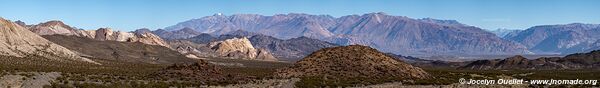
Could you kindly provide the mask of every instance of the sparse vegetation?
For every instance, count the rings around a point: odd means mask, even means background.
[[[103,65],[97,65],[84,62],[61,60],[63,61],[47,59],[37,56],[31,56],[20,58],[21,57],[0,56],[0,75],[12,74],[13,75],[21,75],[29,77],[34,75],[27,73],[19,73],[22,72],[61,72],[62,76],[57,78],[51,85],[44,87],[55,88],[70,88],[74,87],[95,88],[144,88],[151,87],[155,88],[178,87],[204,86],[211,85],[225,85],[235,83],[234,80],[219,82],[203,82],[191,79],[192,80],[170,80],[167,78],[161,78],[151,77],[151,74],[166,68],[167,65],[134,63],[106,60],[95,60]],[[272,78],[271,76],[275,69],[289,65],[289,63],[245,60],[233,59],[212,59],[209,61],[224,62],[230,62],[241,63],[248,67],[228,67],[222,66],[219,68],[223,68],[223,73],[226,73],[234,75],[243,75],[253,79],[263,79]]]

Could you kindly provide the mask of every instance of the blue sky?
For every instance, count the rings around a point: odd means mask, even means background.
[[[0,0],[0,17],[12,20],[21,20],[29,24],[35,24],[51,20],[60,20],[72,26],[87,29],[96,29],[102,27],[108,27],[126,31],[130,31],[140,28],[148,28],[152,29],[163,28],[177,23],[196,18],[212,15],[216,13],[222,13],[226,15],[237,14],[258,14],[267,15],[293,13],[322,14],[327,14],[336,17],[354,14],[362,14],[374,12],[384,12],[391,15],[406,16],[413,18],[424,18],[449,19],[456,20],[462,23],[488,29],[506,28],[513,29],[525,29],[535,25],[556,24],[564,24],[576,22],[600,24],[600,0],[359,0],[257,0],[148,0]]]

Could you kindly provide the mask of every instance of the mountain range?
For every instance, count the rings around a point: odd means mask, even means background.
[[[251,46],[259,50],[267,50],[264,52],[268,52],[272,53],[272,55],[280,60],[287,61],[296,61],[309,54],[313,52],[322,48],[337,46],[338,45],[319,40],[306,37],[301,37],[284,40],[262,34],[238,30],[226,34],[215,36],[209,34],[203,33],[197,35],[186,39],[180,39],[169,41],[172,47],[177,47],[178,51],[187,52],[196,52],[196,54],[202,54],[198,56],[212,56],[208,51],[212,50],[208,47],[210,43],[212,43],[231,39],[240,38],[247,38]],[[238,42],[238,44],[246,44],[245,43]],[[189,31],[194,31],[193,29]],[[199,53],[203,51],[203,53]]]
[[[337,18],[327,15],[314,15],[294,13],[286,14],[279,14],[271,16],[267,16],[252,14],[239,14],[228,16],[220,14],[184,21],[172,26],[166,27],[163,31],[169,31],[173,33],[181,33],[180,31],[188,31],[192,29],[202,33],[207,33],[211,35],[220,35],[239,30],[263,34],[269,36],[281,39],[290,39],[304,36],[310,38],[326,41],[340,45],[360,44],[370,46],[385,52],[407,55],[432,55],[436,54],[449,55],[475,55],[488,54],[492,55],[499,54],[532,54],[523,45],[500,38],[493,34],[476,27],[463,24],[453,20],[440,20],[428,18],[420,19],[414,19],[402,16],[392,16],[381,12],[361,15],[350,15]],[[180,34],[186,37],[194,32]],[[169,35],[167,34],[156,34],[159,35]]]
[[[514,35],[510,35],[503,37],[506,39],[520,43],[528,48],[532,51],[541,54],[545,53],[558,54],[568,54],[582,52],[588,52],[598,48],[598,42],[600,42],[600,35],[598,35],[600,32],[600,24],[592,24],[574,23],[569,24],[545,25],[535,26],[519,32]]]

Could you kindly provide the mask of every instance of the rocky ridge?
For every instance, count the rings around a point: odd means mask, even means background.
[[[595,47],[594,44],[596,41],[600,41],[600,35],[598,35],[600,32],[600,24],[592,24],[574,23],[569,24],[545,25],[535,26],[522,31],[510,36],[506,36],[503,38],[520,43],[525,46],[529,48],[529,50],[542,54],[544,53],[549,54],[561,54],[565,55],[575,53],[584,52],[588,52]]]
[[[34,55],[56,60],[67,60],[82,61],[99,64],[96,62],[86,58],[81,57],[76,53],[68,49],[49,41],[38,35],[17,24],[7,20],[0,18],[0,55],[12,56],[19,57],[26,57],[30,55]]]
[[[349,45],[354,44],[367,45],[378,49],[385,52],[415,56],[423,56],[444,54],[445,55],[473,55],[490,54],[494,55],[513,54],[530,54],[526,47],[517,43],[502,39],[493,34],[476,27],[463,24],[453,20],[440,20],[428,18],[422,19],[414,19],[402,16],[392,16],[381,12],[379,13],[370,13],[362,15],[349,15],[336,18],[326,15],[314,15],[293,13],[287,14],[280,14],[271,16],[267,16],[252,14],[220,15],[208,16],[179,23],[164,29],[174,31],[183,29],[187,27],[202,33],[208,33],[211,35],[221,35],[240,30],[251,32],[259,33],[281,39],[290,39],[304,36],[310,38],[331,42],[340,45]]]
[[[62,35],[73,36],[84,37],[99,40],[105,41],[106,40],[110,41],[129,42],[138,42],[146,44],[163,46],[168,47],[170,46],[163,40],[158,36],[153,34],[153,33],[147,29],[139,29],[133,32],[129,32],[115,31],[113,29],[109,28],[100,28],[96,30],[87,30],[77,29],[68,25],[67,25],[60,21],[50,21],[42,23],[35,25],[33,25],[28,29],[35,33],[41,35]],[[139,30],[147,30],[149,31],[137,31]]]

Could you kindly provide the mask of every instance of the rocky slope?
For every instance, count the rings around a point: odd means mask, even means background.
[[[407,55],[442,55],[446,54],[453,55],[465,55],[496,54],[511,54],[530,53],[524,46],[499,38],[493,34],[476,27],[463,25],[456,22],[448,22],[443,20],[431,21],[435,19],[423,20],[419,20],[401,16],[391,16],[384,13],[372,13],[359,16],[357,15],[352,15],[339,18],[341,20],[353,20],[351,21],[342,21],[329,30],[333,33],[346,36],[340,36],[343,38],[349,38],[353,41],[358,41],[357,44],[361,44],[368,45],[383,51]],[[344,42],[348,44],[356,44],[353,42]]]
[[[532,70],[546,70],[567,69],[571,70],[576,69],[599,69],[598,66],[600,66],[600,51],[593,51],[588,53],[580,53],[568,55],[562,58],[558,57],[544,57],[531,60],[520,56],[516,56],[504,59],[485,60],[481,60],[475,61],[461,68],[464,69],[471,69],[490,70],[509,69]]]
[[[164,29],[173,31],[188,27],[203,33],[208,33],[212,35],[219,35],[238,30],[242,30],[252,32],[259,33],[281,39],[289,39],[304,36],[343,45],[357,44],[366,45],[376,48],[385,52],[408,55],[437,55],[441,54],[454,55],[461,55],[502,54],[525,54],[530,53],[527,48],[519,44],[499,38],[493,34],[476,27],[470,26],[451,20],[438,20],[429,18],[421,19],[416,19],[400,16],[393,16],[382,13],[370,13],[368,14],[343,16],[339,18],[334,18],[330,16],[324,15],[292,14],[282,14],[271,16],[267,16],[248,14],[241,14],[228,16],[224,15],[219,15],[209,16],[198,19],[194,19],[176,24]]]
[[[167,43],[158,36],[146,31],[144,32],[138,32],[136,33],[130,32],[114,31],[110,28],[101,28],[97,30],[90,30],[86,31],[84,35],[88,35],[84,37],[104,41],[110,41],[129,42],[138,42],[151,45],[158,45],[162,46],[169,47]],[[143,29],[138,29],[141,30],[145,30]]]
[[[112,41],[103,41],[82,37],[71,36],[59,35],[44,35],[43,37],[57,44],[65,47],[71,50],[76,51],[84,55],[89,58],[94,59],[108,60],[113,61],[134,63],[155,64],[170,64],[184,62],[194,62],[194,59],[187,58],[183,55],[178,52],[168,48],[156,45],[150,45],[141,43],[137,43]]]
[[[324,77],[334,79],[351,79],[355,78],[386,79],[394,79],[398,78],[399,79],[426,78],[431,77],[426,72],[419,68],[395,59],[388,56],[374,49],[366,46],[354,45],[345,46],[329,48],[325,48],[317,51],[313,53],[301,60],[296,63],[292,67],[281,69],[276,72],[277,76],[286,78],[289,77]]]
[[[532,27],[517,34],[513,36],[507,36],[503,38],[505,38],[522,44],[528,47],[532,51],[539,53],[549,53],[568,54],[582,52],[587,52],[592,46],[594,42],[599,41],[600,37],[599,33],[600,33],[600,24],[591,24],[573,23],[571,24],[549,25],[544,25]]]
[[[263,49],[257,49],[253,47],[251,43],[246,37],[241,37],[243,38],[236,38],[228,39],[223,41],[211,42],[208,47],[209,47],[215,52],[219,55],[225,57],[229,57],[246,59],[255,60],[273,61],[277,61],[278,60],[274,57],[267,51]]]
[[[31,27],[28,29],[35,33],[41,35],[52,35],[56,34],[65,35],[70,35],[81,36],[81,34],[77,32],[79,32],[79,30],[72,27],[63,23],[64,22],[53,20],[55,21],[50,21],[43,23],[38,24]]]
[[[70,60],[79,61],[83,61],[88,62],[97,63],[89,59],[81,57],[76,53],[68,49],[54,43],[45,39],[34,33],[19,25],[4,19],[0,17],[0,55],[20,57],[26,57],[32,55],[44,57],[49,59],[60,60],[65,60],[72,61]]]
[[[129,32],[115,31],[109,28],[101,28],[97,30],[85,30],[77,29],[67,25],[60,21],[47,21],[49,22],[42,23],[29,27],[29,30],[40,35],[63,35],[83,37],[91,38],[91,39],[115,41],[126,42],[138,42],[146,44],[154,45],[158,45],[168,47],[170,46],[163,40],[158,36],[153,34],[152,32],[147,29],[139,29],[133,32]]]

